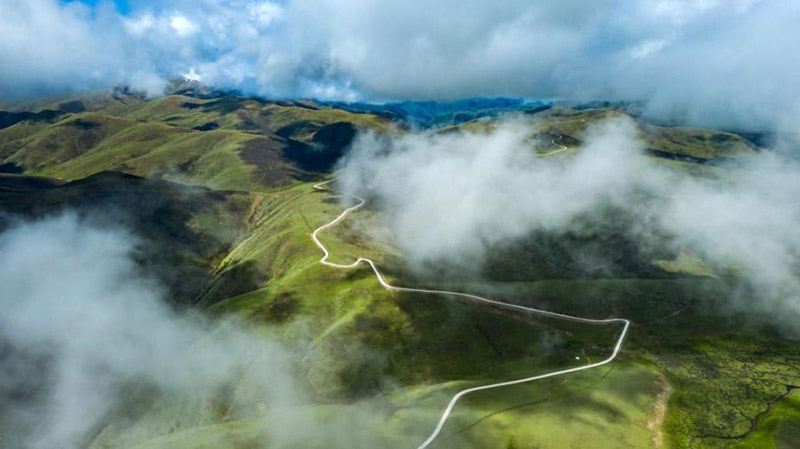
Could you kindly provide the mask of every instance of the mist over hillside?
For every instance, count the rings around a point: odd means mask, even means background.
[[[650,252],[652,259],[689,252],[700,256],[720,275],[728,264],[738,267],[741,276],[749,280],[757,291],[746,291],[747,298],[730,298],[739,307],[767,312],[788,331],[797,333],[800,286],[797,282],[800,238],[793,225],[800,216],[792,197],[800,184],[800,171],[795,162],[770,152],[755,153],[737,162],[725,161],[712,176],[699,176],[678,167],[658,163],[644,151],[647,145],[633,120],[624,115],[588,126],[579,153],[555,162],[526,150],[531,144],[533,126],[524,120],[505,122],[484,133],[413,134],[397,139],[366,135],[356,142],[343,165],[340,182],[346,199],[355,195],[366,198],[377,208],[406,257],[424,273],[430,266],[456,264],[460,270],[479,271],[494,248],[514,245],[533,235],[601,237],[605,233],[618,233],[633,246],[625,251]],[[617,256],[612,247],[582,252],[586,265],[599,264],[613,270]],[[440,216],[432,227],[430,216]]]
[[[649,119],[630,104],[556,102],[543,106],[510,99],[361,107],[337,103],[265,100],[215,91],[192,82],[163,97],[147,98],[125,89],[52,100],[32,110],[7,111],[0,146],[0,220],[9,288],[1,298],[11,310],[3,339],[4,398],[3,442],[22,447],[218,447],[407,447],[423,440],[455,385],[497,382],[609,356],[616,331],[427,295],[386,292],[368,270],[336,270],[322,266],[309,234],[353,204],[355,194],[367,200],[365,208],[322,236],[342,264],[368,255],[394,282],[439,290],[476,292],[506,302],[581,316],[631,318],[635,325],[616,371],[575,377],[570,384],[545,383],[476,398],[457,408],[446,441],[455,447],[504,447],[520,438],[531,441],[558,415],[580,405],[609,426],[629,427],[646,415],[659,430],[678,420],[688,429],[667,433],[678,445],[706,432],[738,435],[748,418],[719,426],[716,419],[743,403],[752,410],[781,401],[797,380],[796,363],[785,349],[797,335],[798,287],[795,191],[797,168],[785,151],[727,131],[673,126]],[[581,427],[579,432],[554,432],[556,444],[589,438],[639,445],[653,437],[647,429],[628,433],[621,439],[601,429]],[[708,372],[733,369],[729,356],[746,365],[755,377],[728,382],[719,391]],[[678,388],[686,402],[658,418],[652,410],[670,388]],[[596,404],[584,404],[580,390],[602,384]],[[554,407],[528,408],[558,391]],[[313,187],[318,181],[335,178],[328,193]],[[711,397],[719,412],[709,416],[701,407]],[[483,433],[458,431],[483,422]],[[108,343],[100,352],[91,350],[99,339]],[[638,385],[628,397],[622,385]],[[39,266],[52,275],[35,277]]]
[[[58,447],[71,448],[86,447],[110,415],[129,406],[137,395],[147,396],[147,390],[191,402],[192,419],[206,423],[214,413],[213,398],[246,369],[259,368],[250,392],[272,403],[290,403],[299,397],[282,365],[288,363],[279,346],[242,330],[239,326],[218,324],[211,327],[198,317],[175,315],[160,299],[165,294],[157,283],[140,273],[132,258],[137,238],[118,228],[99,228],[71,214],[16,226],[2,234],[0,245],[5,256],[0,267],[3,286],[2,307],[15,312],[3,315],[0,337],[3,347],[0,416],[4,425],[3,444],[9,447]]]

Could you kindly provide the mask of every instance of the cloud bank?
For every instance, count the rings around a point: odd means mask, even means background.
[[[590,127],[579,153],[563,157],[536,157],[532,150],[531,123],[510,122],[489,133],[414,134],[400,137],[363,136],[355,144],[343,168],[340,187],[345,194],[366,197],[377,209],[413,266],[448,264],[455,260],[474,267],[481,265],[489,250],[523,239],[535,233],[557,235],[591,235],[601,228],[623,233],[640,248],[667,247],[673,252],[691,251],[724,271],[724,267],[737,266],[738,276],[759,292],[751,298],[795,330],[800,314],[800,232],[795,224],[800,220],[800,204],[794,199],[800,185],[800,166],[773,153],[763,153],[725,169],[718,169],[714,176],[699,176],[658,164],[643,154],[635,123],[625,116]]]
[[[6,99],[25,95],[85,89],[122,82],[157,93],[170,76],[192,73],[211,85],[274,97],[309,97],[344,100],[439,99],[505,95],[534,98],[605,99],[641,100],[649,112],[698,124],[750,129],[789,129],[800,116],[800,62],[790,56],[800,51],[800,3],[793,0],[684,1],[680,0],[637,1],[603,0],[589,4],[578,1],[442,1],[290,0],[283,2],[246,0],[187,2],[132,1],[123,15],[109,2],[91,8],[79,2],[62,3],[55,0],[7,0],[0,5],[0,93]]]

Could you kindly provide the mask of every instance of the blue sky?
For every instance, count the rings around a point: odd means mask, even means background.
[[[123,14],[128,14],[131,10],[128,0],[113,0],[114,5],[115,4],[118,11]],[[109,0],[60,0],[62,3],[79,2],[92,6],[95,6],[102,1],[111,1]]]

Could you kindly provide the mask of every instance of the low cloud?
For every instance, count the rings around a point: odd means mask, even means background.
[[[290,356],[283,347],[232,322],[213,324],[197,316],[177,315],[161,301],[163,292],[154,282],[143,276],[131,257],[137,240],[122,230],[99,227],[70,215],[24,224],[0,234],[0,286],[0,305],[5,312],[0,316],[0,442],[5,447],[30,448],[84,448],[106,424],[110,416],[121,410],[135,410],[148,403],[146,391],[165,398],[177,408],[161,422],[148,423],[155,434],[170,432],[169,426],[197,426],[218,422],[220,410],[225,409],[229,420],[240,414],[253,414],[252,407],[277,407],[297,404],[303,397],[290,374]]]
[[[514,121],[488,133],[420,134],[396,138],[364,136],[355,145],[346,163],[340,183],[347,194],[364,192],[374,200],[392,228],[398,241],[412,260],[422,262],[462,258],[481,258],[487,249],[498,243],[528,235],[533,230],[558,230],[569,226],[577,217],[595,210],[600,203],[624,203],[626,195],[633,193],[634,183],[642,182],[649,167],[640,151],[643,144],[629,137],[636,127],[631,120],[607,123],[590,131],[587,144],[577,157],[568,159],[554,158],[550,159],[534,157],[530,123]]]
[[[714,176],[701,176],[659,164],[644,155],[635,122],[626,117],[593,125],[588,131],[579,153],[563,157],[535,157],[531,122],[510,122],[489,133],[415,134],[398,137],[362,136],[355,144],[343,168],[340,187],[346,195],[361,195],[380,211],[395,240],[414,267],[456,263],[475,269],[481,266],[488,251],[537,233],[560,235],[588,235],[600,228],[624,234],[642,249],[667,246],[675,253],[685,250],[699,255],[716,267],[738,266],[738,276],[757,290],[751,301],[789,327],[795,326],[800,314],[800,233],[795,225],[800,217],[800,206],[793,198],[800,185],[800,166],[771,152],[762,153],[715,172]]]
[[[0,234],[0,308],[0,446],[23,449],[74,449],[92,447],[131,447],[159,437],[193,438],[189,432],[198,431],[207,437],[211,425],[233,423],[230,427],[220,427],[214,437],[236,440],[253,447],[284,448],[313,447],[370,449],[378,442],[388,449],[421,442],[439,411],[397,418],[397,407],[380,395],[357,400],[347,394],[348,379],[340,379],[342,367],[355,366],[365,379],[373,379],[362,370],[382,377],[382,353],[342,336],[333,347],[324,343],[311,347],[313,337],[304,321],[289,322],[280,330],[292,336],[289,342],[271,334],[272,328],[252,325],[228,317],[211,318],[188,312],[177,313],[165,304],[165,291],[134,262],[140,239],[104,218],[81,218],[69,213],[36,221],[20,221]],[[341,404],[330,403],[339,393],[349,398]],[[401,419],[403,426],[386,424]],[[381,379],[390,389],[391,379]],[[319,405],[320,396],[328,400]]]

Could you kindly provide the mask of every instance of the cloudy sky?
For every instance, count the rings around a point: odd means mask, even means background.
[[[7,99],[126,83],[157,95],[167,79],[184,73],[212,85],[272,97],[308,97],[339,100],[450,99],[478,96],[516,96],[534,98],[607,99],[642,100],[650,111],[708,125],[748,128],[792,127],[800,113],[800,37],[800,0],[540,0],[440,0],[435,2],[419,0],[180,0],[170,1],[138,0],[0,0],[0,96]]]

